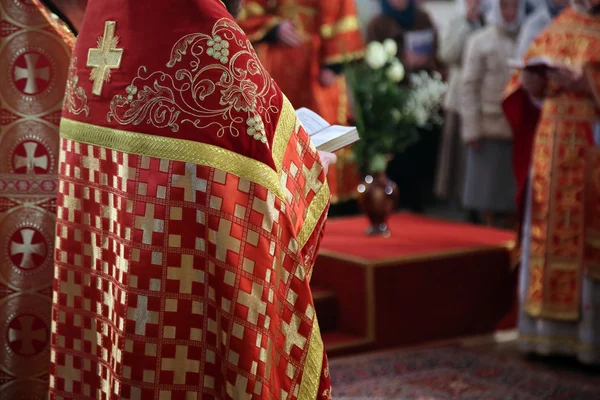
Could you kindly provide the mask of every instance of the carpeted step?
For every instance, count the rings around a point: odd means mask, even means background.
[[[316,287],[312,287],[312,291],[313,299],[318,320],[321,332],[328,332],[337,329],[339,308],[339,303],[333,291]]]
[[[352,354],[369,350],[372,344],[373,343],[366,338],[356,335],[340,331],[330,331],[322,333],[322,337],[328,357],[334,357],[344,355]]]

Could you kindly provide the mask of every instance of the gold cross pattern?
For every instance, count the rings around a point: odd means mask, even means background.
[[[97,48],[90,48],[88,52],[87,67],[92,69],[90,74],[90,78],[94,83],[92,93],[95,95],[101,96],[103,85],[110,80],[111,69],[116,69],[120,68],[121,61],[123,53],[123,49],[117,48],[119,38],[114,35],[116,26],[116,22],[112,21],[106,21],[104,31],[103,37],[98,38]]]

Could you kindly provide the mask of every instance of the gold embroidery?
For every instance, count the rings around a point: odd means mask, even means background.
[[[312,325],[312,329],[309,346],[304,366],[298,397],[298,399],[315,399],[317,396],[322,371],[322,367],[324,354],[324,348],[318,324],[317,318],[314,317]]]
[[[84,113],[88,118],[90,111],[87,101],[87,96],[84,89],[78,86],[79,78],[77,75],[77,57],[73,57],[69,70],[69,74],[67,82],[64,102],[65,102],[64,106],[71,114],[77,115]]]
[[[110,80],[111,69],[116,69],[120,68],[123,53],[123,49],[117,49],[119,38],[115,36],[116,22],[112,21],[106,21],[104,31],[104,35],[98,39],[97,48],[93,49],[89,49],[88,54],[87,67],[92,69],[90,75],[90,79],[94,82],[93,86],[92,93],[96,95],[101,95],[103,84]]]
[[[348,16],[343,18],[338,22],[334,24],[326,24],[321,27],[320,32],[322,38],[326,39],[330,39],[335,36],[350,32],[355,31],[359,29],[359,22],[357,16]]]
[[[298,241],[301,249],[305,246],[313,232],[318,222],[329,203],[330,197],[331,196],[329,187],[327,183],[325,183],[318,192],[308,208],[308,211],[301,230],[298,235]]]
[[[265,14],[264,8],[259,4],[255,2],[249,2],[245,4],[238,16],[238,21],[242,21],[247,19],[253,17],[261,16]]]
[[[263,186],[277,195],[280,199],[284,199],[278,175],[272,168],[258,161],[219,147],[202,143],[178,139],[150,135],[113,129],[84,123],[63,118],[61,122],[60,132],[61,137],[75,141],[104,147],[127,153],[137,154],[204,165],[225,171]]]
[[[353,61],[363,58],[365,53],[363,49],[358,51],[345,53],[328,57],[325,58],[324,63],[328,65],[335,64]]]
[[[116,95],[111,102],[107,121],[113,120],[123,125],[149,123],[158,128],[169,128],[174,132],[179,131],[181,123],[189,123],[199,129],[212,129],[220,138],[226,133],[238,138],[240,131],[239,125],[245,123],[245,133],[268,146],[264,123],[270,123],[279,110],[275,103],[278,95],[272,79],[262,66],[249,41],[243,38],[243,31],[233,22],[228,19],[221,19],[215,23],[211,34],[199,33],[186,35],[173,46],[167,67],[172,68],[185,60],[184,67],[171,73],[160,71],[150,72],[143,66],[139,68],[137,76],[126,90],[127,96]],[[205,54],[214,58],[216,62],[208,65],[199,58]],[[222,108],[206,108],[211,103],[218,103]],[[212,102],[206,99],[211,96],[219,96],[217,100]]]

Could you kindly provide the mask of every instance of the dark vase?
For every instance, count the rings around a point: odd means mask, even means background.
[[[396,207],[399,197],[399,192],[396,184],[386,176],[385,172],[382,171],[366,176],[364,182],[358,186],[359,197],[359,201],[364,212],[367,216],[370,222],[370,226],[365,233],[370,236],[380,236],[389,237],[391,233],[387,223],[389,217]]]

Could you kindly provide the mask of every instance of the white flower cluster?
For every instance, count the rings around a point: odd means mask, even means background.
[[[387,67],[386,71],[386,75],[392,82],[399,82],[403,80],[405,75],[405,68],[397,57],[397,53],[398,49],[395,41],[391,39],[387,39],[382,42],[373,41],[369,43],[366,51],[365,60],[368,66],[374,70],[378,70]]]
[[[424,71],[410,75],[411,91],[410,98],[407,100],[405,112],[414,116],[418,127],[426,127],[430,125],[441,125],[443,121],[439,111],[440,105],[448,87],[447,83],[443,81],[441,75],[437,72],[430,75]]]

